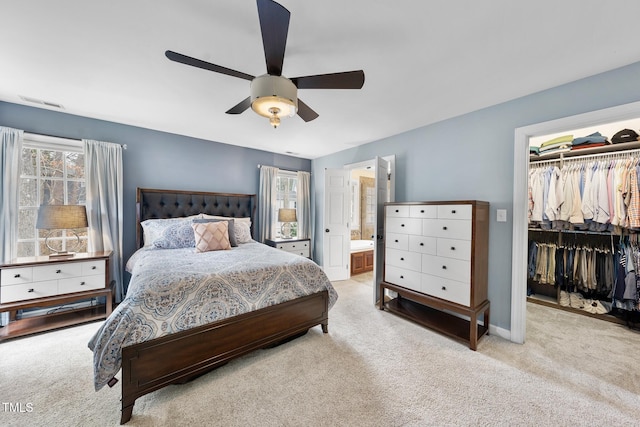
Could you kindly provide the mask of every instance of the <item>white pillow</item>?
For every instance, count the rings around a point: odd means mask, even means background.
[[[140,223],[143,230],[143,235],[144,247],[155,247],[153,246],[168,248],[175,246],[184,248],[183,244],[187,244],[186,242],[178,243],[174,237],[176,232],[185,230],[179,230],[186,226],[191,232],[191,220],[200,216],[195,214],[194,216],[174,218],[158,219],[149,219]],[[191,235],[191,242],[194,242],[189,246],[194,247],[195,241]]]
[[[237,218],[234,225],[234,229],[237,243],[239,244],[244,243],[249,243],[253,241],[251,234],[250,227],[249,223],[245,221],[237,221]]]
[[[241,218],[231,217],[217,216],[205,214],[201,214],[202,219],[203,218],[212,219],[217,219],[228,220],[232,218],[234,219],[235,223],[242,222],[243,222],[247,223],[250,228],[251,224],[251,218],[249,217],[239,217]]]

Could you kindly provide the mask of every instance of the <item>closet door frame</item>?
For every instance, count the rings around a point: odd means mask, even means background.
[[[528,202],[529,146],[529,138],[556,133],[567,132],[577,129],[594,126],[602,125],[613,122],[640,118],[640,102],[636,102],[535,124],[515,129],[514,148],[513,232],[512,249],[512,275],[510,341],[517,343],[524,343],[526,332],[526,282],[527,278],[528,220],[527,212]]]

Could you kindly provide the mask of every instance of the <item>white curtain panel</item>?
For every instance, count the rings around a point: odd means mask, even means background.
[[[17,257],[18,221],[19,191],[21,156],[24,131],[5,127],[0,127],[0,201],[0,259],[4,264]],[[9,319],[8,312],[0,313],[0,327],[8,324]]]
[[[276,200],[276,185],[279,168],[267,166],[261,165],[260,172],[258,202],[259,236],[259,241],[263,243],[269,238],[273,237],[273,226],[275,222],[274,216]]]
[[[311,217],[310,194],[311,196],[310,187],[310,179],[311,173],[303,171],[297,171],[297,207],[298,229],[298,238],[311,238]]]
[[[88,251],[92,252],[103,251],[112,251],[109,268],[111,282],[114,286],[116,303],[121,302],[124,297],[123,278],[122,242],[123,228],[123,181],[122,148],[119,144],[90,140],[83,140],[85,155],[86,202],[89,231]]]

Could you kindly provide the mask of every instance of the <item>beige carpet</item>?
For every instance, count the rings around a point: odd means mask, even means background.
[[[492,335],[481,340],[476,353],[465,346],[372,306],[371,286],[352,280],[335,283],[340,298],[330,313],[329,334],[324,336],[318,326],[299,339],[276,348],[257,351],[185,385],[172,386],[140,398],[135,405],[130,426],[446,426],[474,425],[587,426],[601,425],[630,426],[640,424],[640,335],[625,327],[529,303],[526,345],[516,345]],[[85,345],[99,324],[95,323],[0,343],[0,424],[4,426],[115,426],[120,422],[119,386],[95,393],[92,387],[91,353]],[[13,412],[8,404],[21,404],[22,412]]]

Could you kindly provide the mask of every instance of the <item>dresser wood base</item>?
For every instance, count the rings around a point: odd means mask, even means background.
[[[381,295],[384,295],[384,289],[389,289],[398,293],[398,297],[385,302],[380,305],[380,310],[386,310],[423,326],[467,344],[471,350],[476,350],[478,341],[482,336],[489,333],[490,302],[487,300],[473,309],[455,304],[383,282],[381,286]],[[483,314],[483,324],[478,324],[477,319],[480,314]],[[450,312],[469,317],[469,320],[455,315]]]

